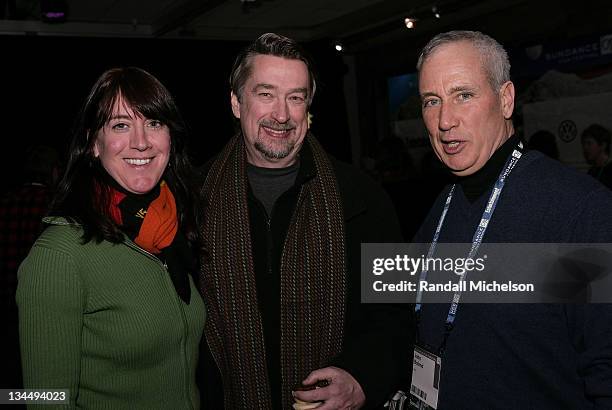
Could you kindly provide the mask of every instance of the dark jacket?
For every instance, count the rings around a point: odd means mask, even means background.
[[[361,304],[360,255],[361,243],[374,242],[403,242],[394,208],[386,193],[370,178],[348,165],[332,159],[344,208],[347,264],[347,301],[343,352],[329,364],[347,370],[361,385],[365,393],[368,407],[372,408],[380,405],[399,387],[407,388],[405,384],[410,376],[410,360],[413,326],[409,305],[391,305]],[[305,144],[300,155],[300,167],[294,186],[280,196],[275,204],[270,217],[249,188],[248,200],[254,263],[258,295],[262,317],[268,367],[273,399],[276,408],[280,408],[280,260],[285,238],[301,185],[313,177],[316,171],[309,147]],[[223,401],[220,377],[209,352],[205,350],[203,364],[210,368],[203,370],[206,375],[203,381],[202,401],[206,409],[221,409]],[[219,378],[216,383],[211,383],[211,377]]]
[[[555,409],[612,409],[612,304],[459,304],[455,323],[442,358],[438,409]],[[535,151],[528,151],[520,160],[508,178],[482,243],[612,243],[612,193],[595,181]],[[492,190],[491,184],[473,203],[467,200],[464,187],[458,184],[440,234],[439,243],[470,243]],[[418,332],[423,343],[435,347],[440,346],[444,332],[444,323],[450,304],[425,304]],[[415,240],[424,243],[431,241],[442,211],[450,186],[440,195]]]

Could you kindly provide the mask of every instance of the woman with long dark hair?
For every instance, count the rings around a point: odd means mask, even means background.
[[[195,380],[199,344],[204,326],[205,307],[190,275],[197,269],[194,254],[199,242],[195,220],[193,191],[190,179],[193,174],[186,152],[186,128],[171,94],[155,77],[138,67],[110,69],[101,75],[89,93],[74,129],[68,164],[43,232],[20,268],[17,295],[24,380],[25,388],[69,390],[68,399],[71,407],[121,409],[150,408],[199,409],[199,395]]]

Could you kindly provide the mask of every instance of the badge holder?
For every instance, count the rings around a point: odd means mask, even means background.
[[[441,357],[420,346],[415,346],[414,350],[412,376],[412,383],[410,389],[410,409],[427,410],[433,410],[437,409],[438,401],[441,364]]]

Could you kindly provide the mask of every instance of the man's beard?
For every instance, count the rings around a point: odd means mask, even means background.
[[[287,141],[287,140],[280,142],[277,144],[267,144],[260,138],[254,145],[255,149],[259,151],[263,155],[267,158],[272,159],[282,159],[287,157],[292,151],[295,145],[294,141]]]
[[[264,157],[271,159],[284,159],[290,154],[295,146],[295,141],[293,141],[288,138],[283,139],[266,141],[265,137],[259,135],[254,145],[255,149],[259,151]],[[291,121],[282,124],[275,121],[266,119],[260,122],[260,127],[263,126],[278,130],[294,131],[296,128],[295,122]]]

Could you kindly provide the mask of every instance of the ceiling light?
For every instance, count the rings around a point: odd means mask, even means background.
[[[417,20],[413,18],[405,18],[404,22],[407,28],[409,29],[413,29]]]
[[[437,6],[433,6],[431,10],[432,10],[432,14],[433,13],[435,18],[439,19],[441,16],[437,8]]]
[[[340,42],[336,42],[334,46],[335,50],[339,52],[342,52],[344,50],[343,46]]]

